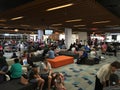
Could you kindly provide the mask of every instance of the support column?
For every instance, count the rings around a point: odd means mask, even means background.
[[[65,28],[65,41],[66,47],[68,50],[72,42],[72,29],[70,28]]]
[[[87,44],[87,32],[78,32],[80,42],[84,45]]]
[[[40,43],[43,39],[43,30],[38,30],[38,40]]]

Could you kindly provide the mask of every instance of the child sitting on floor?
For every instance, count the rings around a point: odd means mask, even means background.
[[[54,80],[55,84],[55,90],[66,90],[65,86],[64,85],[64,75],[63,77],[62,73],[56,73],[55,76]]]

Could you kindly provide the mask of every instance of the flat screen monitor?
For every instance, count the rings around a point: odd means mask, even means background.
[[[53,30],[45,30],[45,35],[49,35],[53,34]]]
[[[114,40],[117,40],[117,35],[112,35],[112,39]]]

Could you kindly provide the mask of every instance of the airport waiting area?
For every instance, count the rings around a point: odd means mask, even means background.
[[[120,0],[0,0],[0,90],[120,90]]]
[[[44,81],[43,89],[39,89],[42,90],[59,90],[54,88],[56,88],[56,84],[54,82],[56,77],[53,75],[57,75],[55,74],[60,73],[63,77],[63,82],[61,83],[64,83],[62,87],[66,89],[64,90],[94,90],[95,86],[95,82],[97,73],[100,68],[101,67],[106,64],[109,64],[115,61],[116,61],[120,62],[119,60],[120,58],[120,52],[117,47],[117,49],[113,48],[113,45],[115,44],[110,44],[112,45],[111,52],[108,50],[109,45],[108,45],[104,43],[99,47],[86,45],[77,45],[75,42],[69,49],[61,48],[61,49],[56,46],[60,46],[55,43],[52,44],[48,46],[46,44],[46,46],[42,44],[41,45],[39,48],[36,44],[37,43],[30,42],[27,47],[23,42],[21,45],[16,45],[19,46],[25,46],[20,48],[18,47],[14,49],[11,49],[7,51],[1,51],[3,54],[0,59],[1,60],[0,64],[2,61],[4,56],[6,59],[7,64],[4,65],[8,66],[8,67],[7,71],[5,68],[1,69],[2,73],[0,75],[5,77],[4,78],[2,82],[2,77],[0,80],[1,80],[0,87],[2,90],[6,90],[10,89],[15,90],[36,90],[37,88],[37,84],[29,81],[29,78],[31,81],[30,75],[32,74],[29,74],[34,66],[35,64],[37,68],[39,75],[43,78],[45,82]],[[42,77],[41,75],[45,75],[47,74],[42,74],[44,69],[43,68],[43,62],[47,60],[52,68],[48,67],[52,72],[51,76],[52,78],[51,82],[50,89],[48,89],[48,84],[49,77],[46,81],[46,79],[44,76]],[[111,79],[111,83],[110,85],[114,88],[119,88],[120,74],[120,70],[118,69],[112,77],[115,79]],[[19,70],[18,71],[16,70],[14,65],[16,64],[17,65],[18,63],[21,64],[17,66],[15,67]],[[110,90],[108,89],[110,86],[108,86],[108,87],[104,90]],[[19,59],[19,62],[17,62],[14,60]],[[16,77],[15,71],[17,73],[19,74]],[[26,80],[25,76],[26,74],[28,78]],[[105,47],[107,47],[106,50],[107,51],[104,51]],[[21,69],[17,68],[21,66]],[[25,79],[24,81],[23,79],[23,75]],[[118,77],[115,77],[113,76],[117,76]],[[116,52],[113,51],[115,50]],[[22,72],[20,73],[17,72]],[[13,77],[12,75],[13,72]],[[26,46],[26,50],[25,48]]]

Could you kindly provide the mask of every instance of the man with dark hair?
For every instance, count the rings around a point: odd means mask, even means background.
[[[22,66],[19,62],[19,59],[15,58],[17,59],[14,59],[14,63],[15,62],[11,67],[10,70],[10,75],[11,79],[17,79],[21,77],[22,75]]]
[[[101,67],[97,73],[96,78],[95,85],[95,89],[93,90],[103,90],[103,86],[104,87],[108,86],[108,82],[111,74],[115,72],[116,70],[120,68],[120,62],[116,61],[114,61],[114,62],[110,64],[106,64]]]

